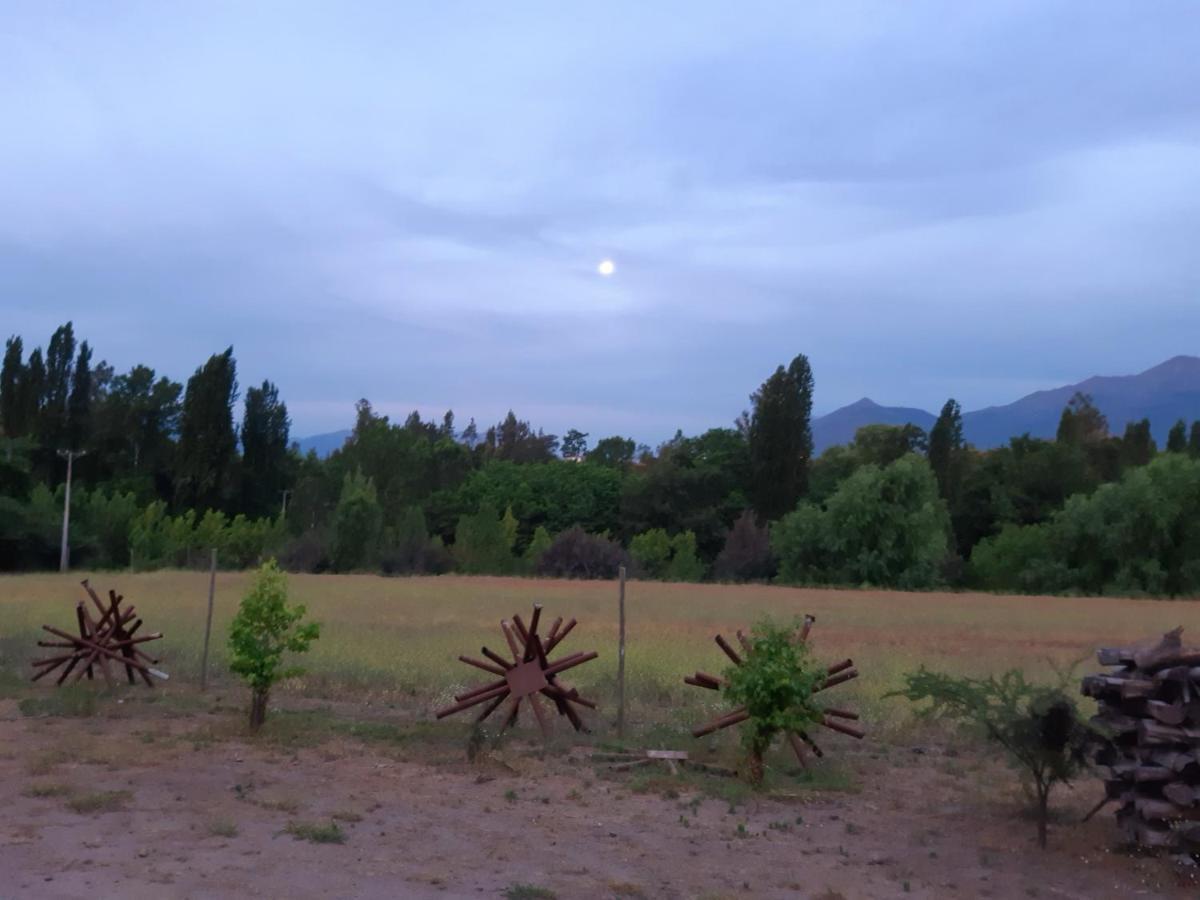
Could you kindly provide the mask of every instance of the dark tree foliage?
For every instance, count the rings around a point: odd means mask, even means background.
[[[960,492],[962,473],[962,455],[964,447],[963,427],[961,409],[957,402],[952,398],[947,400],[929,434],[928,449],[928,460],[938,482],[940,494],[952,510],[956,507]]]
[[[554,435],[548,435],[539,430],[535,432],[528,422],[517,419],[511,409],[502,422],[488,430],[484,443],[485,457],[493,459],[505,460],[521,463],[535,463],[546,462],[555,458],[559,439]]]
[[[770,544],[769,528],[764,524],[759,524],[753,511],[748,509],[743,511],[727,534],[724,544],[714,563],[714,577],[721,581],[766,581],[774,576],[777,566]]]
[[[588,433],[581,432],[576,429],[570,429],[563,438],[561,446],[561,455],[567,459],[583,459],[587,454],[588,447],[587,443]]]
[[[1189,433],[1188,448],[1189,455],[1194,458],[1200,458],[1200,419],[1193,422]]]
[[[582,528],[576,527],[567,530],[555,538],[548,548],[543,551],[537,561],[537,574],[549,577],[583,579],[611,579],[617,577],[620,565],[629,565],[628,555],[621,545],[603,536],[587,533]]]
[[[68,403],[71,392],[72,367],[76,344],[72,325],[69,321],[54,332],[47,347],[45,372],[42,381],[37,434],[44,455],[50,459],[57,449],[65,449],[69,443],[68,428]]]
[[[886,466],[910,453],[925,453],[928,445],[927,436],[924,430],[918,426],[908,423],[903,425],[876,424],[863,426],[857,429],[852,447],[859,465]]]
[[[242,453],[242,510],[253,517],[266,516],[281,508],[282,490],[291,480],[289,476],[290,460],[288,451],[290,424],[286,405],[280,400],[277,386],[265,380],[261,387],[247,389],[241,433]]]
[[[808,489],[808,469],[813,447],[811,428],[813,377],[807,358],[799,354],[785,370],[781,365],[751,397],[752,407],[746,424],[750,465],[750,498],[755,509],[768,520],[777,519],[794,508]]]
[[[90,432],[91,408],[93,389],[91,362],[92,352],[87,341],[83,341],[80,345],[72,380],[70,393],[68,399],[68,417],[66,435],[69,449],[83,449]]]
[[[1142,419],[1141,421],[1128,423],[1124,435],[1121,440],[1121,461],[1123,468],[1129,468],[1147,465],[1156,453],[1157,447],[1151,433],[1151,427],[1149,419]]]
[[[28,426],[22,389],[25,378],[25,371],[23,359],[23,342],[19,336],[12,336],[6,342],[4,358],[0,368],[0,429],[6,437],[13,438],[20,437],[27,433]]]
[[[21,392],[24,403],[24,421],[26,425],[25,433],[33,435],[38,432],[46,379],[46,373],[42,351],[39,346],[32,351],[24,374]]]
[[[1169,433],[1166,448],[1166,452],[1177,453],[1183,453],[1187,451],[1187,425],[1184,419],[1179,419],[1172,427]]]
[[[176,484],[176,503],[180,508],[205,509],[226,509],[236,489],[237,440],[233,420],[233,407],[237,397],[236,363],[233,356],[233,347],[212,356],[188,381],[182,409],[180,432],[175,468]]]
[[[1108,437],[1108,421],[1095,405],[1091,395],[1080,392],[1076,392],[1066,406],[1060,418],[1056,439],[1060,442],[1075,445],[1080,445],[1098,442]]]
[[[587,462],[594,464],[622,470],[626,469],[633,463],[636,449],[635,440],[618,436],[611,436],[600,440],[596,445],[587,455]]]
[[[628,540],[634,535],[657,528],[669,531],[691,531],[695,534],[701,559],[712,560],[724,544],[725,533],[742,510],[748,506],[749,456],[746,441],[740,433],[732,429],[712,429],[697,438],[686,438],[681,433],[658,449],[657,455],[627,476],[623,485],[621,503],[622,538]]]

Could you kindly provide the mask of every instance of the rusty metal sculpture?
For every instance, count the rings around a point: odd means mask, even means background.
[[[837,732],[859,739],[865,737],[865,731],[838,720],[859,720],[857,713],[834,707],[824,707],[822,720],[818,724]],[[750,712],[744,705],[692,731],[693,736],[699,738],[719,730],[739,724],[751,718]],[[858,674],[851,659],[847,659],[827,668],[825,680],[813,693],[820,692],[856,678]],[[804,748],[808,747],[816,757],[823,757],[823,752],[807,733],[802,731],[788,732],[787,737],[802,767],[808,766]],[[724,679],[698,671],[694,675],[684,678],[685,683],[710,690],[720,691],[727,683]],[[742,666],[743,659],[723,636],[717,634],[714,639],[718,646],[735,665]],[[806,615],[802,626],[794,640],[801,643],[806,642],[815,620],[814,616]],[[754,650],[751,642],[740,629],[735,635],[748,658]]]
[[[561,616],[554,621],[544,643],[538,632],[542,607],[535,604],[528,628],[518,614],[501,622],[500,626],[512,655],[512,662],[484,647],[480,649],[489,662],[465,656],[458,656],[459,661],[497,676],[501,679],[455,696],[455,704],[437,712],[436,717],[440,719],[482,703],[488,704],[475,721],[480,724],[508,699],[509,703],[502,732],[517,722],[521,702],[527,699],[545,738],[549,736],[550,722],[538,695],[543,695],[555,704],[559,714],[565,716],[577,731],[588,731],[573,704],[592,709],[596,709],[596,704],[580,696],[576,690],[560,680],[559,674],[598,657],[597,652],[576,652],[553,662],[548,659],[550,653],[560,645],[577,624],[574,618],[564,625]]]
[[[108,605],[103,602],[85,579],[81,584],[99,613],[99,621],[93,619],[84,601],[78,601],[76,608],[79,637],[45,624],[42,628],[62,641],[39,641],[38,646],[64,649],[70,651],[57,656],[34,660],[32,664],[38,671],[31,680],[36,681],[63,666],[56,683],[61,686],[74,672],[73,682],[79,681],[86,674],[89,680],[93,679],[93,668],[99,668],[110,688],[115,684],[110,664],[124,666],[129,684],[136,684],[135,673],[141,676],[148,686],[154,686],[150,676],[166,679],[166,674],[150,667],[159,663],[140,649],[140,645],[163,638],[161,632],[135,637],[143,622],[132,605],[122,610],[123,597],[110,590]]]

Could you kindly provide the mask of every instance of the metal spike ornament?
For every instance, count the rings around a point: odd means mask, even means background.
[[[136,683],[135,672],[152,688],[151,675],[166,681],[167,675],[152,667],[159,663],[140,648],[142,644],[163,638],[160,632],[135,637],[143,622],[132,605],[122,610],[123,597],[110,589],[108,604],[104,603],[85,579],[82,585],[100,617],[94,620],[85,602],[79,601],[75,607],[79,632],[77,636],[45,624],[42,628],[61,641],[38,641],[39,646],[67,651],[55,656],[34,660],[32,664],[37,671],[31,680],[36,681],[62,667],[55,685],[62,685],[73,673],[72,683],[81,680],[85,674],[90,681],[94,678],[94,669],[99,669],[109,687],[116,685],[110,665],[124,666],[129,684]]]
[[[842,721],[860,719],[857,713],[834,707],[825,707],[820,725],[831,730],[859,739],[865,737],[865,732]],[[739,724],[753,718],[747,708],[742,706],[694,730],[693,736],[699,738],[725,728]],[[825,681],[814,690],[814,694],[852,680],[859,675],[851,659],[846,659],[827,668]],[[817,757],[822,757],[824,753],[804,730],[787,733],[788,739],[801,765],[807,766],[805,746]],[[687,684],[719,692],[728,682],[724,679],[699,671],[683,680]],[[717,634],[714,640],[727,657],[737,666],[743,665],[743,658],[722,635]],[[802,626],[793,639],[799,643],[806,643],[816,617],[806,615]],[[746,657],[753,654],[753,643],[739,630],[735,633]]]
[[[561,680],[561,673],[599,657],[596,652],[575,652],[552,662],[548,657],[577,625],[573,618],[564,625],[561,616],[554,621],[544,641],[538,633],[542,607],[535,604],[528,628],[518,614],[499,623],[512,657],[511,661],[485,647],[480,652],[489,662],[465,656],[457,657],[461,662],[495,675],[500,679],[455,696],[455,703],[437,712],[435,718],[440,719],[483,703],[488,703],[475,720],[480,724],[508,700],[502,731],[517,723],[522,701],[528,701],[544,737],[549,738],[550,722],[541,700],[542,695],[552,702],[560,715],[565,716],[577,731],[588,731],[574,705],[595,709],[597,704],[580,696],[578,691]]]

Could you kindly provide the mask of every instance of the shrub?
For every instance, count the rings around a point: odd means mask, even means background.
[[[282,664],[284,652],[304,653],[319,636],[319,623],[301,623],[306,611],[303,605],[287,606],[287,578],[273,559],[261,566],[249,592],[245,595],[231,624],[229,644],[231,670],[246,682],[252,693],[250,716],[250,730],[257,730],[264,723],[270,691],[277,680],[301,674],[303,670],[296,667],[284,668]]]
[[[776,564],[771,548],[769,529],[764,525],[758,525],[754,511],[748,509],[743,511],[727,534],[724,545],[714,563],[714,576],[721,581],[752,581],[769,579],[775,574]]]
[[[541,555],[537,569],[538,574],[551,577],[591,579],[608,579],[617,577],[619,567],[628,563],[628,556],[619,544],[603,536],[589,534],[577,526],[557,536],[552,543]]]
[[[385,574],[408,574],[426,571],[426,559],[429,550],[430,540],[423,511],[420,506],[408,506],[402,511],[394,527],[387,530],[384,541],[385,548],[381,556],[381,566]]]
[[[749,780],[760,784],[763,777],[763,757],[776,735],[802,730],[823,719],[823,713],[813,700],[813,692],[826,678],[825,669],[810,662],[807,644],[794,640],[800,623],[781,625],[765,620],[755,626],[752,638],[753,652],[746,654],[741,665],[731,667],[724,672],[727,684],[724,690],[725,697],[736,706],[745,706],[751,717],[743,727],[743,740],[750,757]]]
[[[671,540],[671,558],[665,574],[666,580],[678,582],[699,582],[703,577],[705,567],[698,557],[696,537],[693,531],[686,531],[675,535]]]
[[[1069,784],[1072,778],[1086,768],[1089,745],[1101,737],[1082,721],[1068,688],[1072,672],[1061,673],[1057,685],[1039,686],[1027,682],[1021,670],[1011,669],[997,678],[973,679],[932,672],[922,668],[905,676],[906,688],[884,696],[902,696],[915,703],[928,702],[921,715],[949,720],[976,729],[1005,750],[1010,763],[1020,771],[1024,788],[1034,802],[1037,816],[1039,847],[1046,848],[1049,795],[1057,784]]]
[[[553,539],[545,527],[539,525],[535,530],[527,547],[523,559],[523,566],[526,572],[536,572],[542,555],[553,544]]]
[[[499,517],[494,507],[484,503],[475,514],[461,517],[456,528],[452,555],[459,569],[470,574],[511,574],[514,564],[512,549],[515,538],[515,531],[506,520]]]
[[[664,576],[671,556],[672,549],[671,540],[665,529],[655,528],[634,536],[630,542],[629,553],[636,567],[637,575],[651,579],[657,579]]]
[[[330,550],[331,543],[326,530],[313,528],[286,540],[280,549],[279,560],[285,570],[291,572],[314,573],[327,571],[331,567]]]

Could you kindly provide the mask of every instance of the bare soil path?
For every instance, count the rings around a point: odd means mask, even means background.
[[[12,700],[0,704],[0,898],[497,897],[519,885],[541,888],[561,898],[635,897],[992,898],[1195,898],[1196,884],[1169,862],[1108,852],[1116,830],[1104,813],[1085,826],[1054,827],[1048,852],[1036,850],[1033,824],[1016,816],[1011,774],[988,760],[964,757],[936,746],[875,747],[853,750],[854,792],[804,791],[789,796],[742,794],[723,799],[682,779],[597,773],[585,752],[541,758],[531,749],[513,744],[469,764],[459,748],[372,744],[341,736],[306,746],[244,737],[234,711],[198,711],[167,716],[23,717]],[[287,832],[289,825],[327,827],[335,822],[345,843],[314,843]],[[1076,821],[1097,794],[1090,783],[1060,797],[1060,807]]]

